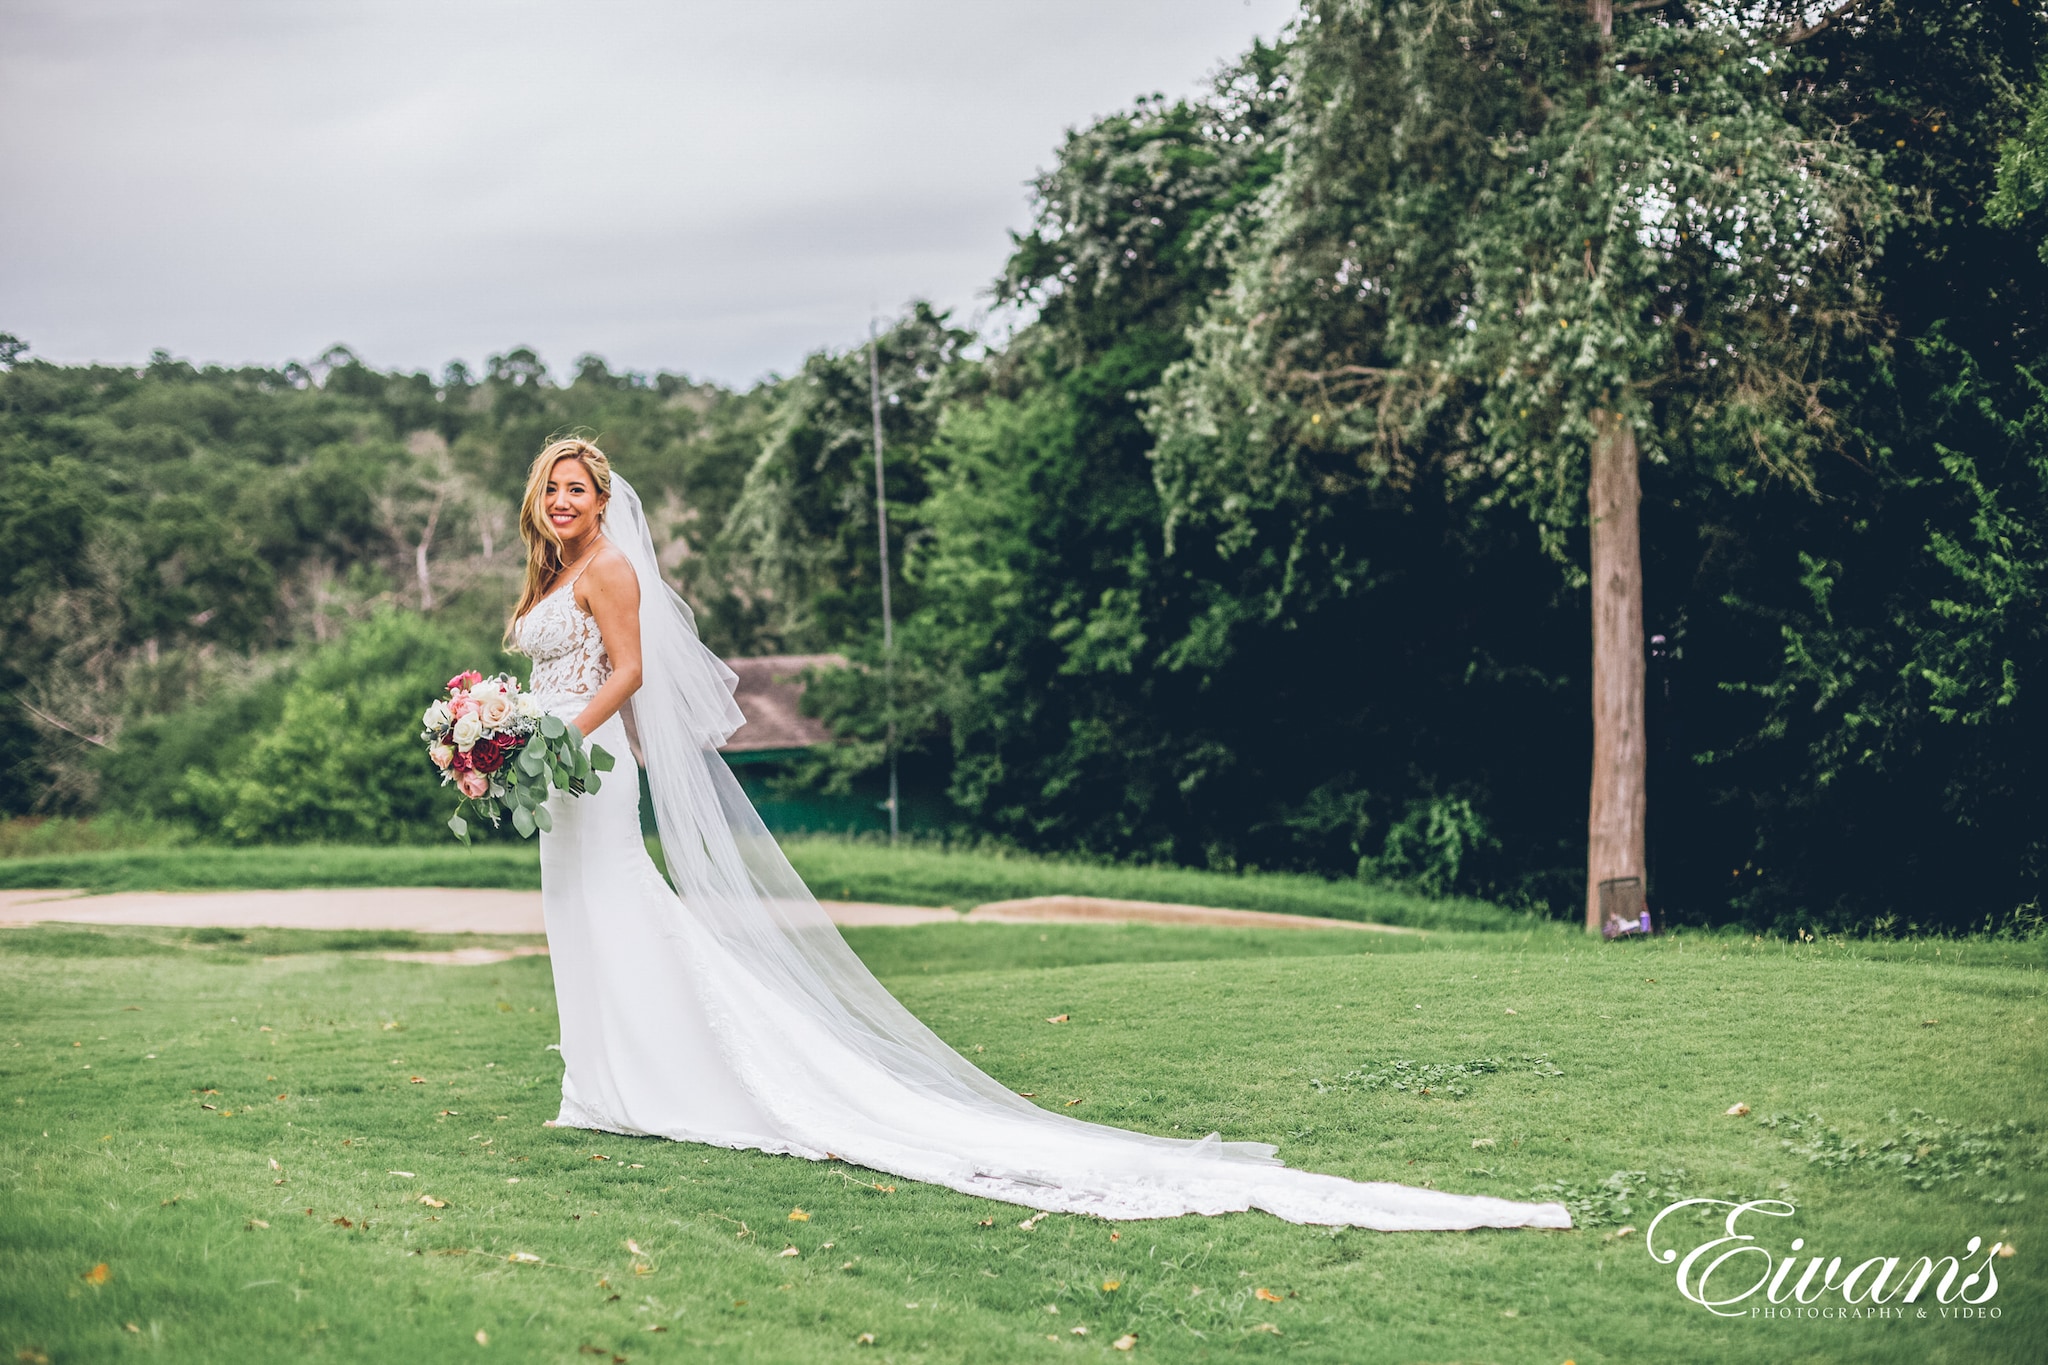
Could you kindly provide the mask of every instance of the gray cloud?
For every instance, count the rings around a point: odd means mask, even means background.
[[[429,367],[530,343],[558,370],[586,349],[624,365],[740,382],[792,367],[807,349],[857,340],[871,313],[922,295],[970,316],[1028,212],[1024,182],[1049,161],[1065,129],[1150,91],[1186,93],[1257,35],[1271,37],[1294,11],[1290,0],[757,0],[740,3],[101,4],[0,4],[0,323],[50,359],[136,361],[158,346],[206,363],[309,358],[339,339],[381,367]]]

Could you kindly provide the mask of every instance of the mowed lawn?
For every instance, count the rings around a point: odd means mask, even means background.
[[[1260,1213],[1126,1225],[1026,1211],[841,1166],[547,1128],[561,1076],[547,960],[456,968],[382,960],[380,949],[441,946],[403,936],[38,928],[0,934],[0,1360],[925,1361],[1183,1360],[1608,1362],[1805,1360],[2036,1361],[2048,1356],[2047,999],[2039,944],[1774,945],[1699,936],[1599,946],[1562,932],[1414,936],[948,924],[850,935],[909,1006],[998,1077],[1059,1111],[1156,1132],[1274,1140],[1293,1164],[1344,1175],[1519,1197],[1558,1186],[1587,1219],[1573,1232],[1380,1233],[1290,1226]],[[1669,1198],[1734,1196],[1789,1199],[1799,1211],[1775,1240],[1846,1258],[1959,1254],[1970,1236],[2013,1243],[1991,1319],[1924,1318],[1882,1322],[1717,1320],[1681,1298],[1639,1231]]]

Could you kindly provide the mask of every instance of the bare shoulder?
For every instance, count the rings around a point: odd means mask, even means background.
[[[591,603],[637,605],[639,594],[637,573],[628,557],[615,546],[607,544],[597,554],[582,574],[577,585],[577,595]]]

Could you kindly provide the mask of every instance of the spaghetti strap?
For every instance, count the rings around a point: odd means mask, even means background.
[[[573,573],[549,592],[548,596],[554,596],[565,590],[571,590],[602,551],[601,548],[585,556]]]

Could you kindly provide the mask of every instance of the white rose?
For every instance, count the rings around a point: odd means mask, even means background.
[[[485,678],[471,685],[469,692],[471,696],[480,699],[485,697],[502,693],[504,684],[496,678]]]
[[[537,719],[543,714],[542,708],[536,699],[530,695],[521,693],[516,700],[517,713],[522,717],[530,720]]]
[[[452,738],[459,748],[467,752],[483,734],[483,724],[477,714],[473,713],[455,721],[452,730]]]
[[[501,692],[485,695],[479,702],[477,715],[486,730],[494,732],[504,728],[514,714],[514,706],[512,700]]]
[[[423,728],[432,731],[438,731],[446,728],[450,720],[450,709],[445,701],[437,700],[426,709],[422,719]]]

